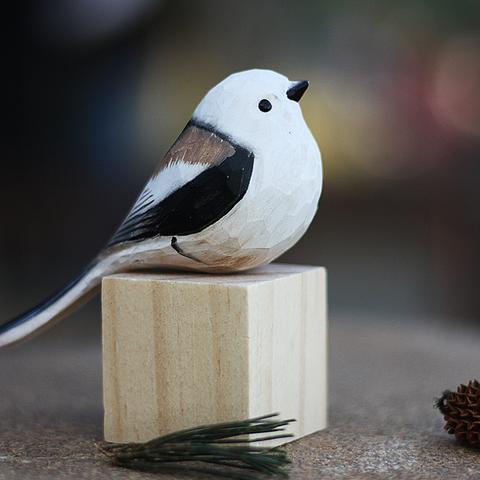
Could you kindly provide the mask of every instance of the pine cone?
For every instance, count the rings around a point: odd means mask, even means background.
[[[480,447],[480,382],[474,380],[469,382],[467,386],[462,384],[457,388],[457,392],[445,391],[440,399],[437,400],[436,405],[444,416],[446,422],[444,429],[450,434],[454,434],[457,440],[472,446]]]

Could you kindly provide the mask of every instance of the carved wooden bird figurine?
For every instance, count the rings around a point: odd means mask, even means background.
[[[0,347],[16,343],[65,316],[97,291],[104,275],[135,269],[162,267],[207,272],[234,272],[252,268],[270,262],[296,243],[304,233],[314,217],[322,187],[322,164],[318,146],[304,120],[298,103],[308,86],[306,81],[289,81],[285,76],[269,70],[250,70],[231,75],[210,90],[196,108],[191,119],[173,145],[160,162],[130,211],[106,247],[75,281],[37,307],[0,327]]]

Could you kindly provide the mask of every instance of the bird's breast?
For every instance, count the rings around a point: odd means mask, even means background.
[[[245,196],[233,209],[217,222],[198,234],[180,239],[182,249],[189,252],[205,265],[198,263],[192,267],[199,270],[234,271],[243,270],[270,262],[296,243],[306,230],[315,215],[322,185],[322,170],[318,150],[304,151],[305,157],[293,155],[289,158],[283,153],[275,156],[256,151],[252,176]]]

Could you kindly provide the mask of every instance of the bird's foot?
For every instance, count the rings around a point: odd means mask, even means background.
[[[192,255],[187,253],[180,247],[178,243],[178,239],[176,237],[172,237],[171,241],[171,245],[174,250],[181,255],[194,261],[201,263],[205,265],[209,265],[207,263]]]

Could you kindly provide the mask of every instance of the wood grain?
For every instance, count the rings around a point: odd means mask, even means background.
[[[168,432],[201,424],[241,419],[277,411],[284,417],[293,417],[297,419],[291,430],[297,438],[326,427],[326,273],[323,268],[285,265],[272,265],[240,275],[158,274],[120,274],[104,278],[102,290],[105,440],[118,442],[143,441]]]

